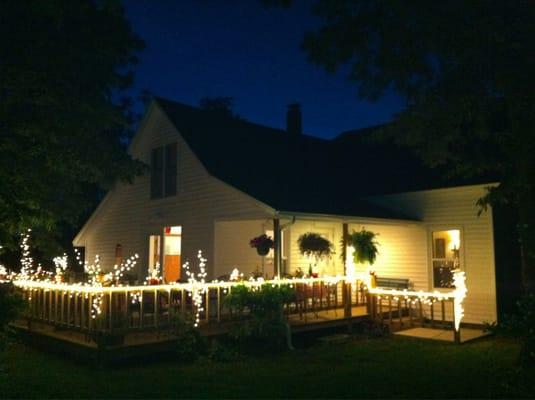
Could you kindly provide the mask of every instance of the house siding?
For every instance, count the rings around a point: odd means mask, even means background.
[[[400,237],[397,241],[398,250],[407,249],[403,257],[407,259],[407,266],[412,274],[403,274],[401,268],[396,268],[396,262],[385,263],[386,270],[394,276],[411,277],[414,281],[416,290],[432,290],[432,282],[430,258],[430,238],[432,230],[460,228],[462,233],[461,267],[466,272],[467,297],[465,301],[465,322],[480,324],[497,320],[496,291],[492,213],[490,209],[478,216],[477,200],[485,194],[485,188],[489,185],[474,185],[470,186],[376,196],[370,199],[378,204],[394,209],[421,220],[423,224],[423,231],[414,235],[414,238]],[[417,238],[427,245],[425,249],[415,249],[414,246],[404,247]],[[382,271],[378,262],[377,270]],[[392,265],[389,270],[386,264]]]
[[[197,250],[201,249],[208,260],[207,269],[210,278],[214,275],[214,221],[218,218],[252,219],[269,217],[273,213],[268,207],[213,177],[208,173],[171,122],[157,105],[153,104],[129,151],[133,157],[149,164],[151,149],[177,141],[178,156],[177,196],[150,200],[150,173],[137,178],[132,184],[118,184],[109,194],[73,242],[75,246],[86,246],[86,259],[91,263],[96,254],[100,255],[102,267],[106,272],[114,265],[116,244],[122,244],[124,257],[138,252],[140,259],[136,272],[141,278],[146,274],[148,259],[148,236],[152,234],[161,234],[164,226],[182,225],[182,261],[190,259],[195,266]]]

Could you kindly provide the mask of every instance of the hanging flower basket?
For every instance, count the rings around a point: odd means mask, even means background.
[[[298,239],[299,250],[301,254],[319,260],[330,257],[333,252],[333,247],[331,242],[317,233],[312,232],[308,232],[301,235]]]
[[[269,253],[270,249],[270,247],[257,247],[256,249],[258,254],[261,256],[265,256]]]
[[[368,263],[369,265],[373,265],[379,252],[378,249],[379,244],[376,239],[378,235],[377,233],[365,230],[363,226],[362,231],[356,232],[354,231],[347,236],[347,243],[353,247],[353,256],[355,264],[363,264]]]
[[[269,253],[270,249],[274,248],[274,243],[273,239],[265,234],[264,234],[250,240],[250,243],[249,243],[252,248],[256,248],[257,253],[261,256],[265,256]]]

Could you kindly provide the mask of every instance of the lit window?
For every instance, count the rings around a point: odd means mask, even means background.
[[[436,231],[432,232],[432,262],[433,284],[433,288],[453,288],[453,270],[460,268],[460,258],[461,232],[457,229],[450,230]]]

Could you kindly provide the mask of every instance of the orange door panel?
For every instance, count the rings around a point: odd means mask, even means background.
[[[164,262],[164,277],[167,282],[172,282],[180,280],[180,263],[181,255],[165,255]]]

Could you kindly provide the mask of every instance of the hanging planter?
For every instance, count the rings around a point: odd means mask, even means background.
[[[366,264],[373,265],[379,252],[378,249],[379,244],[376,239],[379,234],[363,229],[358,232],[353,232],[347,236],[347,244],[353,247],[353,258],[355,264]]]
[[[258,254],[258,255],[262,256],[266,256],[269,252],[270,251],[270,247],[266,246],[262,247],[257,247],[256,250]]]
[[[266,256],[273,247],[274,249],[274,242],[272,238],[265,234],[263,234],[259,236],[252,239],[251,239],[249,243],[251,247],[256,249],[258,255],[262,256]]]
[[[316,278],[320,275],[314,270],[319,260],[330,257],[333,252],[333,247],[331,242],[317,233],[312,232],[308,232],[301,235],[298,239],[299,250],[301,254],[309,258],[310,261],[308,275],[312,277]]]
[[[312,257],[318,260],[330,256],[332,252],[332,243],[327,239],[321,236],[320,234],[312,232],[302,234],[298,239],[298,242],[300,253],[308,257]]]

